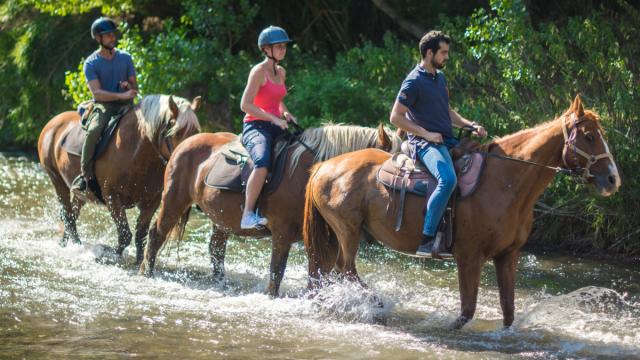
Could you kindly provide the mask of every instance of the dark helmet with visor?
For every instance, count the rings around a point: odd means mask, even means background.
[[[283,28],[275,26],[270,26],[262,30],[258,38],[258,47],[261,48],[264,46],[277,44],[280,43],[288,43],[292,42],[285,30]]]
[[[97,35],[101,35],[114,32],[118,30],[117,26],[114,20],[106,17],[100,17],[93,22],[91,26],[91,35],[93,39],[96,39]]]

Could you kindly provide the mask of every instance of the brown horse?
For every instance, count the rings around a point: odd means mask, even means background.
[[[135,241],[137,262],[142,261],[143,245],[153,215],[160,202],[160,197],[163,184],[162,177],[166,162],[174,148],[186,138],[198,132],[200,127],[194,111],[200,104],[199,96],[191,103],[182,98],[165,95],[151,95],[146,97],[122,118],[105,153],[95,162],[95,174],[107,207],[117,227],[118,237],[117,255],[121,256],[125,248],[130,244],[132,236],[127,220],[125,209],[137,206],[140,211],[136,225]],[[70,186],[73,180],[80,172],[80,157],[70,154],[60,146],[61,139],[68,129],[77,124],[80,118],[77,112],[69,111],[57,115],[46,124],[39,137],[38,148],[40,163],[52,181],[61,207],[61,216],[64,226],[64,233],[60,245],[65,246],[70,238],[74,243],[81,243],[76,228],[76,221],[84,201],[75,196],[70,196]],[[91,194],[88,199],[98,202],[95,196]]]
[[[213,155],[225,139],[215,138],[213,134],[200,134],[185,141],[172,155],[165,173],[165,188],[162,195],[162,206],[156,222],[151,229],[143,263],[140,269],[141,274],[152,275],[157,252],[175,225],[179,237],[183,233],[191,205],[195,202],[213,222],[213,231],[210,241],[210,252],[214,277],[221,279],[224,274],[224,261],[227,237],[231,234],[243,236],[262,237],[272,235],[272,251],[269,282],[267,292],[272,296],[276,296],[284,273],[289,252],[292,244],[301,239],[302,217],[304,202],[304,191],[312,164],[349,151],[375,147],[387,150],[399,149],[401,139],[381,126],[377,129],[356,126],[330,125],[324,127],[305,130],[301,137],[302,141],[316,151],[315,157],[300,144],[293,144],[288,149],[288,161],[282,181],[274,192],[260,197],[258,204],[261,213],[270,220],[266,230],[240,230],[240,223],[244,194],[211,188],[205,185],[204,180],[211,168]]]
[[[315,166],[307,186],[303,235],[309,260],[309,287],[312,289],[322,285],[322,277],[335,268],[348,279],[362,283],[356,271],[355,257],[363,231],[383,244],[398,251],[414,254],[421,240],[423,198],[413,195],[407,197],[405,207],[405,223],[399,232],[395,232],[395,219],[386,211],[394,193],[377,182],[376,170],[391,154],[375,150],[363,150],[334,158]],[[453,254],[458,266],[459,287],[461,298],[461,315],[452,326],[459,329],[474,316],[482,266],[487,260],[492,259],[496,269],[504,326],[510,326],[514,318],[514,297],[515,271],[521,248],[526,242],[532,226],[534,205],[557,172],[551,169],[488,155],[484,174],[474,194],[457,203],[455,222],[455,240]],[[580,100],[577,96],[570,109],[557,119],[496,140],[483,148],[490,153],[570,170],[580,170],[585,180],[596,188],[601,196],[608,196],[616,192],[621,182],[616,166],[605,141],[598,117],[594,112],[584,111]]]

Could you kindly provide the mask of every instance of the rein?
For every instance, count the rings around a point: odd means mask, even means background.
[[[289,122],[295,129],[294,132],[287,132],[288,136],[292,138],[296,141],[298,142],[316,157],[317,155],[316,151],[310,147],[310,146],[300,139],[301,134],[306,130],[300,126],[300,125],[293,121]]]
[[[600,132],[598,132],[605,146],[605,152],[597,155],[590,154],[579,148],[576,144],[578,130],[577,125],[584,120],[578,119],[574,112],[571,117],[573,127],[569,133],[567,123],[564,119],[562,119],[562,127],[564,139],[563,155],[562,158],[564,166],[554,167],[531,161],[511,157],[503,155],[486,152],[483,154],[496,158],[540,167],[553,170],[557,173],[564,173],[570,175],[575,179],[582,182],[586,182],[591,178],[596,177],[589,172],[590,167],[600,160],[608,158],[613,162],[613,158]],[[567,155],[571,152],[576,163],[576,167],[570,169],[567,159]],[[587,165],[583,168],[578,165],[577,154],[587,159]],[[471,130],[466,128],[463,130]]]

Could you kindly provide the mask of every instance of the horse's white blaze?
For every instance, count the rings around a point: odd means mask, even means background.
[[[618,171],[617,166],[612,155],[611,154],[608,145],[600,131],[598,131],[598,133],[600,137],[603,144],[604,144],[606,153],[609,154],[610,163],[608,167],[610,175],[614,176],[616,189],[618,189],[621,185],[621,179]]]

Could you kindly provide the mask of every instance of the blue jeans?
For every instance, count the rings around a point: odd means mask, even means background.
[[[256,120],[249,122],[243,124],[243,132],[241,140],[243,145],[247,150],[254,164],[254,168],[270,167],[272,159],[271,158],[273,145],[276,138],[285,131],[268,121]]]
[[[427,202],[426,212],[424,221],[423,234],[429,236],[435,236],[440,222],[446,208],[447,203],[457,184],[457,180],[453,163],[449,153],[449,149],[457,144],[457,140],[453,139],[446,139],[444,144],[434,144],[430,143],[423,147],[416,146],[416,156],[428,169],[438,182],[437,186]]]

